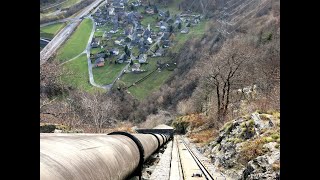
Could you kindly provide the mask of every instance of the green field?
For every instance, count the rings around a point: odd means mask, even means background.
[[[149,95],[154,91],[158,90],[165,81],[171,75],[172,71],[170,71],[164,70],[160,72],[156,71],[149,77],[145,80],[139,84],[128,89],[130,93],[138,99],[141,100],[148,96]],[[121,78],[119,82],[125,84],[125,86],[128,86],[134,83],[140,79],[144,77],[154,70],[156,67],[156,63],[159,59],[163,62],[169,61],[167,57],[159,57],[153,58],[149,57],[148,60],[149,64],[142,64],[141,69],[147,70],[146,72],[137,74],[131,73],[124,74]]]
[[[104,85],[112,83],[113,81],[121,71],[127,64],[126,63],[120,64],[113,64],[115,63],[109,64],[108,60],[106,60],[105,65],[106,66],[95,68],[92,69],[95,82],[100,85]]]
[[[102,31],[95,31],[94,36],[94,37],[98,37],[103,35],[104,32]]]
[[[92,28],[92,20],[90,19],[84,19],[75,31],[63,46],[58,50],[56,59],[57,59],[61,62],[67,61],[68,60],[76,56],[85,50]]]
[[[105,31],[109,32],[112,28],[112,25],[110,24],[107,24],[103,25],[99,27],[96,28],[97,31],[103,31],[101,32]]]
[[[172,0],[174,1],[170,1],[172,2],[166,6],[163,5],[159,5],[158,9],[159,7],[159,9],[165,11],[165,13],[168,9],[170,13],[170,14],[172,17],[176,14],[178,14],[182,12],[183,11],[179,10],[179,4],[183,1],[181,0]]]
[[[171,49],[172,52],[178,53],[180,49],[185,43],[188,39],[197,38],[199,38],[203,36],[205,32],[206,26],[207,21],[201,21],[200,23],[193,27],[190,27],[189,32],[188,34],[183,34],[179,32],[175,33],[175,44]]]
[[[40,28],[40,37],[52,39],[65,25],[65,23],[55,23],[57,24],[53,24],[46,26]]]
[[[152,58],[148,57],[147,61],[150,63],[146,64],[142,64],[140,68],[141,69],[146,70],[146,72],[136,74],[132,73],[125,74],[121,77],[121,81],[127,85],[125,86],[128,86],[132,84],[138,80],[142,78],[152,71],[156,68],[156,61],[160,59],[161,58]],[[130,66],[129,69],[130,71]]]
[[[101,49],[100,47],[96,48],[91,48],[91,49],[90,53],[95,54],[96,54],[102,51],[104,48]]]
[[[164,85],[164,83],[172,73],[174,71],[170,71],[164,70],[165,71],[157,72],[159,71],[154,72],[151,76],[139,84],[128,89],[131,94],[137,98],[137,99],[142,100],[148,96],[153,92],[154,92],[160,88],[163,83]]]
[[[155,15],[145,15],[141,22],[141,24],[145,27],[149,26],[148,25],[149,23],[151,28],[155,26],[157,22],[156,20],[157,14],[153,14]]]
[[[78,58],[63,65],[63,71],[65,72],[63,76],[61,78],[62,82],[75,88],[76,88],[90,92],[99,91],[105,91],[102,89],[91,86],[89,82],[88,66],[87,62],[87,58],[85,54],[84,54],[79,57]]]

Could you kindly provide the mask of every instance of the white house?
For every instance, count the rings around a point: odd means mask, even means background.
[[[147,54],[140,54],[138,59],[139,63],[146,63],[147,59]]]
[[[111,16],[115,15],[115,11],[114,13],[115,8],[113,7],[109,7],[108,10],[110,16]]]
[[[139,72],[140,70],[141,65],[138,63],[134,63],[131,68],[132,68],[131,71],[134,72]]]

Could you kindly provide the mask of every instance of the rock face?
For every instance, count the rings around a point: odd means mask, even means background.
[[[241,180],[248,179],[252,180],[257,179],[280,179],[280,117],[275,117],[274,115],[266,114],[260,114],[256,112],[249,116],[236,119],[232,122],[226,123],[224,127],[220,131],[219,136],[213,141],[201,149],[202,152],[209,157],[214,165],[219,168],[219,170],[231,178]]]

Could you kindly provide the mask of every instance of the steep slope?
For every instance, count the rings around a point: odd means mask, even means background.
[[[219,135],[216,139],[200,149],[206,156],[210,157],[215,166],[219,168],[220,171],[235,179],[244,179],[248,180],[255,179],[279,179],[280,169],[280,112],[274,112],[271,114],[255,112],[248,116],[241,117],[225,124],[225,125],[220,131]]]

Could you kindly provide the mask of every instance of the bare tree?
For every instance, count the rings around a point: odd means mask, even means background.
[[[199,72],[203,74],[203,82],[205,85],[215,96],[217,111],[217,121],[221,122],[225,121],[225,118],[228,112],[228,107],[231,101],[231,90],[240,86],[243,86],[248,75],[246,70],[244,72],[244,67],[250,62],[254,59],[255,55],[253,48],[249,45],[245,43],[238,38],[232,40],[226,41],[221,50],[215,55],[211,56],[209,55],[205,56],[205,60],[203,66],[207,70]],[[205,74],[202,73],[205,72]]]
[[[89,123],[93,124],[95,129],[96,134],[97,133],[101,133],[102,132],[102,128],[104,127],[113,120],[113,115],[116,108],[113,102],[110,98],[99,93],[92,94],[84,93],[83,92],[82,99],[82,105],[84,108],[86,112],[86,117],[89,121]]]

